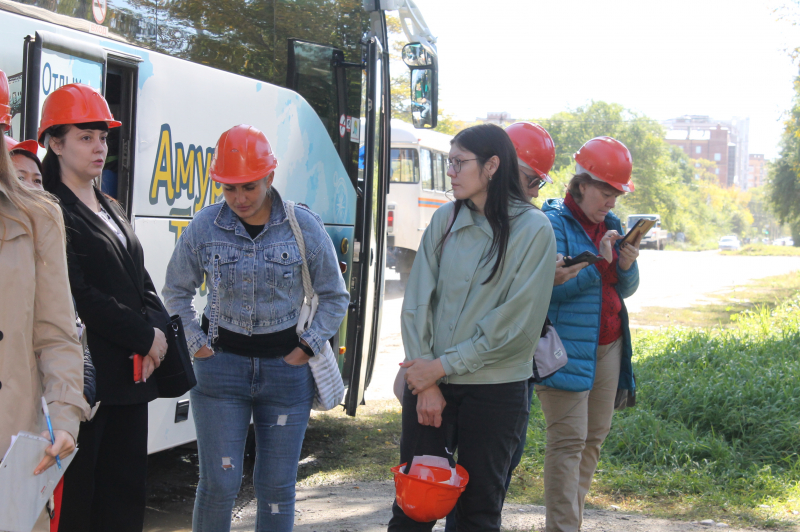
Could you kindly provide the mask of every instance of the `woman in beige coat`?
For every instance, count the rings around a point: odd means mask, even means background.
[[[56,454],[66,458],[74,449],[81,417],[88,415],[88,405],[83,397],[83,359],[81,347],[77,337],[67,272],[63,219],[58,206],[45,193],[26,189],[19,181],[4,145],[0,149],[0,280],[0,291],[3,303],[0,307],[0,406],[0,456],[4,455],[11,442],[11,437],[20,431],[39,432],[46,431],[41,405],[41,396],[48,402],[56,443],[48,448],[35,473],[43,471],[54,464]],[[44,513],[34,530],[49,530],[49,524]]]

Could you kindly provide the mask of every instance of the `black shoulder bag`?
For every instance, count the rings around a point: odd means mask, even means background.
[[[194,373],[183,326],[179,315],[170,316],[160,301],[157,297],[160,304],[160,311],[147,306],[147,320],[152,326],[161,330],[165,334],[168,346],[166,354],[159,367],[153,374],[157,383],[158,394],[160,398],[175,398],[183,395],[197,384],[196,378]]]

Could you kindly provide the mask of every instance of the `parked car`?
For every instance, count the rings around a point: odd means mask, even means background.
[[[733,235],[729,235],[727,236],[723,236],[719,241],[719,250],[738,251],[741,246],[737,236]]]
[[[773,243],[774,245],[787,246],[793,246],[794,244],[792,237],[782,237],[784,238],[776,239]]]

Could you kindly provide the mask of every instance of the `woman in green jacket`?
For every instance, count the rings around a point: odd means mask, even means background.
[[[506,132],[495,125],[480,125],[461,131],[451,142],[448,171],[456,201],[437,210],[424,234],[407,285],[401,318],[407,370],[402,419],[401,464],[421,454],[445,456],[446,432],[453,435],[452,444],[458,447],[458,463],[468,471],[470,480],[456,507],[459,530],[499,530],[505,489],[504,484],[513,453],[520,441],[519,433],[528,416],[528,380],[532,372],[532,358],[545,318],[553,284],[556,251],[554,234],[547,218],[527,201],[520,184],[516,151]],[[408,518],[395,501],[389,530],[431,530],[435,522],[418,523]]]

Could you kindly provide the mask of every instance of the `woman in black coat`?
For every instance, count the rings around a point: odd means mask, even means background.
[[[55,90],[44,102],[38,142],[48,150],[43,162],[44,187],[60,199],[67,230],[67,251],[69,278],[78,313],[85,324],[89,347],[96,370],[96,398],[100,406],[93,420],[82,424],[78,440],[79,452],[65,475],[59,531],[111,530],[140,532],[143,528],[147,455],[148,403],[158,396],[155,379],[148,379],[163,359],[167,349],[165,334],[148,323],[148,312],[161,312],[162,307],[144,264],[142,247],[119,205],[94,188],[93,180],[101,175],[108,149],[106,143],[109,127],[118,127],[101,95],[86,85],[70,84]],[[142,382],[134,382],[133,354],[143,355]]]

